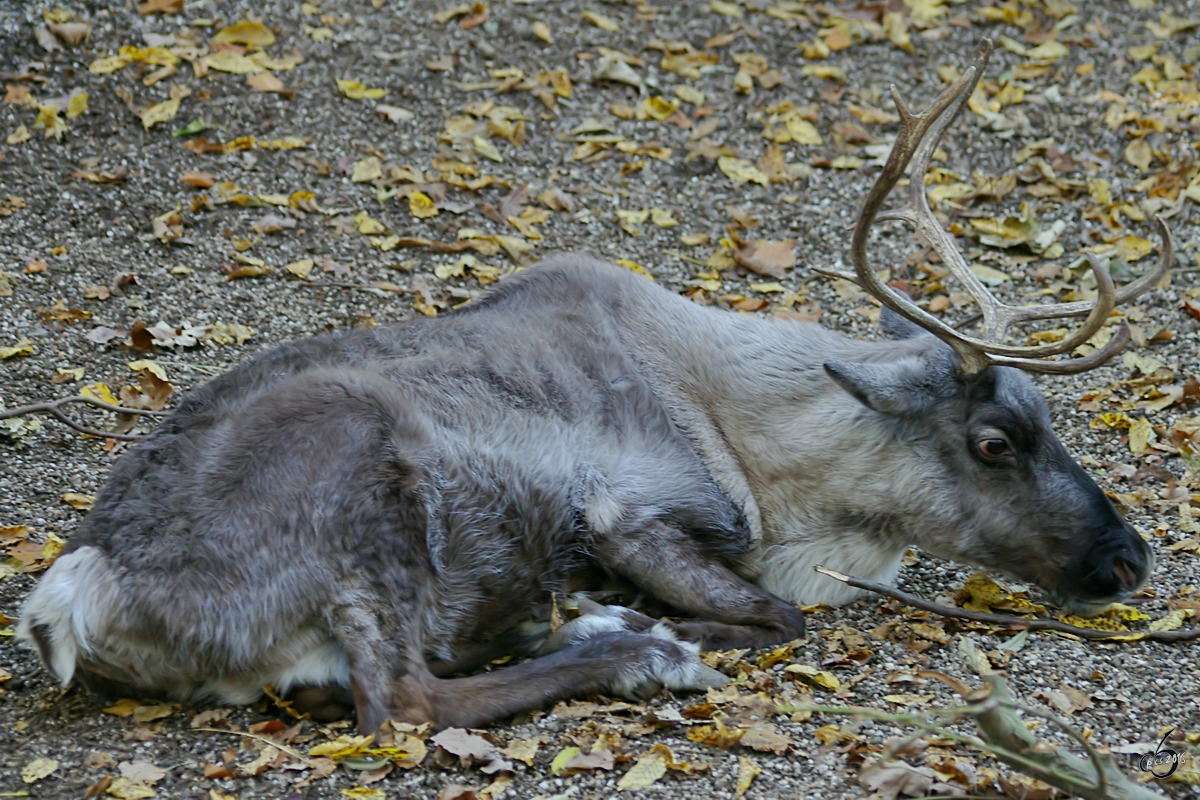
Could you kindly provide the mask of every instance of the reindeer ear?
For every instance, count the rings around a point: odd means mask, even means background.
[[[865,406],[880,413],[891,415],[910,415],[922,413],[947,393],[945,383],[952,380],[945,370],[937,368],[924,358],[913,355],[892,362],[880,363],[865,363],[838,361],[826,361],[823,366],[826,372],[835,382]]]
[[[880,310],[880,324],[884,332],[891,338],[896,340],[932,335],[924,329],[900,315],[887,306],[883,306]]]

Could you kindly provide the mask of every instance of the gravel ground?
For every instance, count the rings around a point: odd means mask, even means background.
[[[912,2],[939,15],[920,23],[899,0],[884,5],[911,26],[911,53],[884,38],[879,6],[748,1],[743,4],[501,1],[438,23],[449,3],[331,0],[318,4],[195,0],[176,14],[138,14],[132,2],[69,5],[94,26],[88,41],[47,51],[34,35],[53,6],[0,0],[0,70],[9,89],[0,117],[0,271],[0,348],[29,339],[33,350],[0,361],[0,400],[8,407],[47,401],[100,381],[116,389],[136,380],[127,362],[153,356],[180,393],[269,345],[334,329],[406,319],[420,306],[448,308],[478,293],[492,271],[512,268],[510,254],[469,251],[481,266],[446,271],[462,257],[425,247],[385,249],[388,234],[452,243],[470,228],[532,244],[520,264],[566,249],[631,260],[671,289],[755,313],[800,312],[853,336],[874,337],[873,305],[812,270],[842,264],[849,225],[897,126],[872,116],[893,81],[920,104],[940,89],[939,68],[962,65],[981,36],[1010,37],[988,69],[993,109],[967,113],[945,138],[941,166],[964,181],[1017,174],[1016,188],[997,199],[981,194],[950,208],[957,233],[970,229],[968,219],[1017,215],[1023,202],[1045,227],[1060,219],[1062,252],[1034,259],[1028,245],[1003,250],[966,238],[971,257],[1012,277],[997,290],[1010,296],[1072,290],[1065,272],[1085,247],[1154,234],[1139,209],[1167,213],[1180,252],[1171,286],[1140,298],[1133,316],[1145,336],[1169,332],[1130,352],[1158,360],[1175,386],[1200,372],[1194,203],[1180,194],[1194,175],[1196,31],[1173,18],[1200,18],[1196,2]],[[648,711],[634,707],[585,716],[537,715],[487,732],[498,743],[541,735],[543,744],[532,766],[518,765],[506,797],[733,796],[741,757],[763,770],[744,795],[749,798],[856,797],[868,794],[855,778],[861,757],[900,729],[867,723],[857,744],[822,748],[813,731],[845,720],[774,718],[775,729],[794,743],[785,754],[715,748],[687,739],[692,723],[646,724]],[[30,652],[1,637],[0,790],[38,797],[78,796],[128,762],[149,761],[167,772],[154,785],[160,797],[341,797],[360,777],[346,768],[301,789],[302,772],[272,768],[253,778],[203,778],[205,764],[246,763],[258,756],[260,740],[191,730],[196,709],[142,722],[105,713],[80,690],[61,694]],[[1140,608],[1155,618],[1188,603],[1200,581],[1200,553],[1166,547],[1189,539],[1177,506],[1200,487],[1181,459],[1162,449],[1132,455],[1123,431],[1088,425],[1103,410],[1147,417],[1164,439],[1198,411],[1196,406],[1136,407],[1131,366],[1118,362],[1080,377],[1039,377],[1062,439],[1153,543],[1159,560]],[[1104,748],[1156,739],[1169,728],[1200,730],[1200,675],[1193,646],[1152,643],[1095,644],[1036,634],[1002,668],[1018,697],[1073,689],[1090,699],[1071,718]],[[870,599],[810,616],[811,633],[789,660],[817,666],[863,635],[870,660],[833,665],[843,689],[820,700],[896,709],[881,697],[898,692],[932,695],[933,706],[954,702],[948,688],[911,674],[929,668],[974,683],[959,654],[963,638],[994,654],[1004,635],[946,623],[946,643],[884,635],[879,625],[912,620],[893,604]],[[0,524],[69,539],[82,515],[60,497],[97,492],[117,451],[48,419],[0,443]],[[283,93],[257,91],[245,76],[178,64],[177,74],[155,79],[161,64],[133,63],[107,75],[89,72],[89,64],[125,45],[198,46],[248,13],[259,13],[278,39],[265,50],[275,60],[302,54],[298,67],[275,71]],[[617,791],[625,767],[552,778],[549,762],[567,744],[589,745],[604,731],[619,733],[618,755],[634,758],[660,741],[680,759],[709,765],[693,776],[673,772],[641,792]],[[737,183],[716,165],[719,152],[756,161],[770,145],[763,128],[786,100],[814,122],[821,144],[781,143],[798,177],[788,183]],[[778,280],[790,295],[752,289],[762,278],[726,263],[714,277],[700,274],[729,225],[744,239],[795,240],[796,266]],[[491,778],[432,755],[420,769],[395,771],[372,786],[390,797],[434,797],[450,784],[485,786]],[[973,571],[920,554],[901,576],[901,587],[930,598],[952,594]],[[879,263],[892,263],[896,277],[922,276],[911,237],[890,229],[876,240]],[[658,39],[714,54],[691,79],[665,69]],[[214,126],[198,134],[216,143],[254,135],[259,146],[199,154],[173,133],[194,121]],[[498,183],[471,190],[430,175],[445,159],[465,159]],[[667,120],[619,118],[647,97],[674,99],[684,86],[682,113]],[[632,68],[647,89],[591,78],[614,61],[605,48],[641,58]],[[12,619],[37,576],[20,572],[0,580],[0,611]],[[22,89],[40,103],[62,98],[62,138],[47,137]],[[571,133],[592,117],[625,139],[625,148],[574,141]],[[416,178],[355,182],[354,169],[371,156]],[[400,190],[424,180],[440,214],[418,220]],[[146,129],[135,112],[168,100],[186,86],[176,117]],[[155,356],[121,346],[138,321],[161,328]],[[227,722],[241,730],[278,714],[262,706],[232,711]],[[787,686],[780,663],[749,681],[775,697]],[[28,784],[19,773],[38,757],[59,762],[50,776]],[[624,219],[616,211],[669,210],[678,225]],[[1054,38],[1067,52],[1032,68],[1030,50]],[[661,697],[651,704],[660,720],[700,699]],[[382,98],[344,96],[337,78],[388,91]],[[505,111],[479,123],[488,102],[521,110],[524,140]],[[539,240],[503,220],[527,207]],[[326,735],[307,722],[292,743],[302,749]],[[86,90],[87,112],[67,119],[67,97]],[[1200,796],[1196,787],[1174,782],[1156,787],[1171,797]],[[189,172],[210,173],[218,184],[207,190],[180,181]],[[820,39],[833,46],[826,59],[806,59],[803,48]],[[962,749],[954,754],[979,770],[995,764]],[[262,146],[289,137],[308,139],[303,149]],[[811,65],[841,68],[845,80],[812,73]],[[190,328],[200,342],[161,346]],[[529,198],[501,203],[523,184]],[[1049,137],[1032,159],[1020,150]],[[372,239],[366,218],[388,228]],[[980,779],[975,793],[997,791]]]

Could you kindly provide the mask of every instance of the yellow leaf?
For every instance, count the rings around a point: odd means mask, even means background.
[[[1128,235],[1116,241],[1117,252],[1125,261],[1131,263],[1146,257],[1153,249],[1154,244],[1150,240],[1132,235]]]
[[[375,156],[370,156],[357,163],[353,170],[351,178],[352,182],[365,182],[379,179],[383,177],[381,160]]]
[[[1182,626],[1184,622],[1190,618],[1193,613],[1191,609],[1176,609],[1165,616],[1150,623],[1149,629],[1153,631],[1169,631],[1174,630]]]
[[[102,709],[102,712],[121,717],[128,717],[132,716],[135,710],[141,705],[138,701],[126,698],[119,700],[112,705]]]
[[[366,211],[360,211],[355,216],[355,222],[360,233],[366,235],[380,235],[387,232],[387,228],[381,223],[373,218]]]
[[[626,268],[651,280],[654,280],[653,276],[639,264],[629,259],[616,259],[615,263]]]
[[[641,756],[631,769],[622,776],[617,785],[618,790],[638,790],[647,788],[656,782],[665,774],[667,769],[666,760],[660,752],[650,751]]]
[[[689,85],[684,84],[676,87],[675,92],[676,96],[685,102],[697,106],[701,106],[704,104],[706,97],[704,93]]]
[[[284,269],[302,279],[307,279],[315,265],[315,261],[310,258],[305,258],[285,265]]]
[[[836,80],[843,83],[846,79],[846,73],[840,68],[827,65],[804,65],[801,70],[802,74],[819,78]]]
[[[500,751],[502,755],[512,759],[521,761],[532,767],[537,752],[540,746],[541,741],[538,737],[528,739],[523,739],[515,740]]]
[[[1067,47],[1057,40],[1052,40],[1029,50],[1025,53],[1025,57],[1032,59],[1056,59],[1067,55],[1069,51]]]
[[[101,382],[84,385],[80,390],[80,395],[105,403],[112,405],[118,405],[120,404],[118,399],[107,385]]]
[[[756,777],[762,772],[761,768],[757,766],[753,760],[747,756],[741,755],[738,760],[738,771],[734,797],[740,797],[744,795]]]
[[[13,146],[29,140],[33,136],[25,125],[20,125],[10,134],[6,138],[6,144]]]
[[[22,337],[15,346],[5,347],[0,347],[0,360],[5,360],[17,356],[24,356],[32,354],[34,350],[34,342],[26,337]]]
[[[670,211],[659,207],[654,207],[650,209],[651,220],[657,227],[670,227],[678,225],[678,221],[675,219]]]
[[[149,786],[143,783],[135,782],[123,777],[118,777],[106,788],[106,793],[121,800],[145,800],[155,797],[155,791]]]
[[[989,286],[998,286],[1012,279],[1005,273],[997,269],[981,265],[976,265],[972,264],[969,268],[973,274],[985,284]]]
[[[96,74],[107,74],[121,70],[130,63],[133,59],[120,55],[99,58],[93,61],[89,66],[89,72]]]
[[[271,30],[261,23],[248,21],[242,21],[222,29],[211,38],[211,43],[250,45],[264,47],[273,44],[276,39],[275,35]]]
[[[790,664],[785,669],[785,673],[802,676],[809,682],[829,691],[838,691],[841,687],[839,679],[830,672],[818,670],[808,665],[798,664]]]
[[[302,28],[306,34],[310,36],[317,43],[334,39],[335,33],[331,28],[323,26],[317,27],[313,27],[302,23]]]
[[[549,27],[543,22],[539,21],[535,21],[531,28],[531,32],[540,39],[549,44],[553,44],[553,38]]]
[[[1114,603],[1103,613],[1108,616],[1125,621],[1144,621],[1152,619],[1147,614],[1131,606],[1121,603]]]
[[[1152,426],[1145,418],[1137,418],[1131,423],[1129,431],[1129,448],[1132,454],[1140,454],[1149,448],[1156,439]]]
[[[119,50],[119,55],[134,61],[159,66],[168,66],[176,64],[179,58],[170,51],[163,47],[140,48],[132,45],[124,45]]]
[[[44,129],[46,138],[53,136],[57,139],[61,138],[67,129],[65,122],[59,117],[57,106],[53,104],[39,105],[39,111],[33,126],[38,129]]]
[[[67,119],[75,119],[88,111],[88,92],[80,92],[71,97],[66,112]]]
[[[555,757],[552,761],[550,767],[550,773],[558,778],[568,773],[565,764],[573,757],[581,753],[580,747],[566,747],[559,753]]]
[[[583,12],[582,18],[603,30],[610,32],[617,32],[620,28],[617,22],[605,16],[595,12]]]
[[[247,80],[248,85],[260,92],[280,92],[285,89],[285,85],[282,80],[268,72],[265,72],[253,75],[250,75]]]
[[[1125,150],[1124,156],[1127,162],[1138,167],[1140,171],[1145,171],[1149,169],[1153,156],[1152,150],[1144,138],[1138,138],[1129,144]]]
[[[911,17],[916,20],[923,21],[930,21],[946,13],[945,0],[904,0],[905,5],[909,7]]]
[[[759,169],[748,159],[735,158],[728,156],[719,156],[718,161],[718,167],[726,176],[738,183],[756,182],[764,186],[769,186],[769,177]]]
[[[172,120],[179,112],[181,100],[191,94],[187,87],[180,87],[172,92],[172,97],[167,101],[154,105],[142,112],[141,119],[144,129],[148,130],[156,124]]]
[[[793,112],[787,115],[783,120],[791,140],[798,144],[818,146],[823,144],[823,140],[816,128],[812,123]]]
[[[496,162],[503,162],[503,157],[496,146],[482,136],[476,135],[472,139],[472,146],[476,152],[485,157]]]
[[[95,500],[95,496],[82,494],[72,492],[68,492],[61,495],[61,499],[70,506],[78,510],[89,510],[94,506]]]
[[[710,0],[709,8],[712,12],[726,16],[737,18],[741,18],[745,15],[743,9],[735,3],[729,2],[725,2],[722,0]]]
[[[420,219],[427,219],[438,215],[439,211],[434,204],[431,198],[425,193],[418,191],[414,191],[409,196],[410,211],[412,215]]]
[[[342,796],[354,800],[386,800],[387,796],[383,790],[365,786],[361,786],[341,790]]]
[[[673,114],[680,105],[662,96],[654,96],[652,97],[647,97],[643,102],[641,110],[646,117],[659,121],[665,120]]]
[[[1043,613],[1046,609],[1042,605],[1033,603],[1018,593],[1014,594],[1006,591],[985,573],[979,572],[972,575],[966,582],[962,591],[966,598],[957,598],[964,609],[986,612],[998,611],[1031,614]]]
[[[56,770],[59,765],[59,761],[48,758],[38,758],[31,762],[22,769],[21,774],[22,780],[26,783],[34,783],[48,776]]]
[[[201,62],[209,68],[216,71],[237,74],[255,74],[263,72],[265,68],[247,56],[237,54],[231,51],[223,50],[204,57]]]
[[[360,82],[346,79],[337,79],[336,82],[338,87],[345,96],[351,99],[378,99],[382,97],[387,93],[387,89],[377,88],[369,88]]]
[[[324,756],[338,760],[348,757],[364,755],[374,742],[374,734],[370,734],[363,736],[343,735],[332,741],[321,743],[309,749],[309,756]]]

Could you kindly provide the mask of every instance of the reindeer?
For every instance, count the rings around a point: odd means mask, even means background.
[[[320,720],[356,712],[360,731],[374,731],[387,719],[477,727],[570,697],[695,689],[721,681],[697,659],[699,648],[763,647],[796,639],[806,631],[797,603],[846,603],[854,594],[813,574],[817,564],[878,581],[894,580],[906,546],[1033,581],[1071,610],[1093,612],[1138,590],[1152,570],[1152,551],[1053,435],[1046,405],[1024,372],[1079,373],[1117,354],[1130,338],[1125,321],[1093,356],[1056,360],[1096,334],[1118,305],[1152,288],[1168,271],[1174,251],[1165,225],[1159,266],[1120,290],[1095,258],[1096,301],[1011,308],[980,284],[929,208],[922,180],[941,134],[960,112],[986,65],[991,45],[986,41],[971,66],[923,113],[912,113],[893,90],[901,117],[900,135],[856,222],[850,253],[855,273],[835,273],[881,301],[887,341],[859,341],[813,324],[738,315],[699,306],[626,270],[580,255],[557,257],[512,276],[467,307],[435,319],[323,336],[271,349],[188,394],[160,427],[118,460],[94,508],[23,607],[20,630],[64,686],[76,679],[101,692],[248,704],[270,683]],[[982,335],[963,334],[882,283],[866,257],[869,232],[876,220],[901,220],[919,231],[982,307]],[[665,623],[627,608],[585,603],[585,613],[547,638],[552,597],[594,588],[613,577],[692,619]],[[1085,323],[1061,341],[1029,347],[1004,343],[1015,322],[1082,316]],[[903,208],[880,212],[910,162],[912,179]],[[500,655],[541,653],[517,666],[469,675]]]

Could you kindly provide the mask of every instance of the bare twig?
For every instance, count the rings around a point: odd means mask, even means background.
[[[191,729],[197,731],[236,735],[261,741],[274,747],[311,767],[312,765],[312,760],[294,749],[270,739],[270,738],[256,733],[207,727],[199,727]]]
[[[105,410],[121,414],[156,416],[165,416],[167,412],[131,408],[105,403],[86,396],[69,396],[51,402],[36,404],[0,411],[0,420],[35,413],[48,413],[76,431],[93,436],[128,441],[137,441],[144,437],[140,434],[127,434],[97,430],[76,423],[60,410],[60,406],[73,403],[81,403]]]
[[[815,571],[851,586],[898,600],[915,608],[949,618],[963,619],[1005,627],[1015,630],[1048,630],[1068,633],[1087,639],[1125,641],[1146,639],[1156,641],[1194,641],[1200,638],[1200,628],[1183,628],[1170,631],[1107,631],[1079,627],[1055,620],[1028,618],[975,611],[942,605],[881,584],[846,575],[817,565]]]

